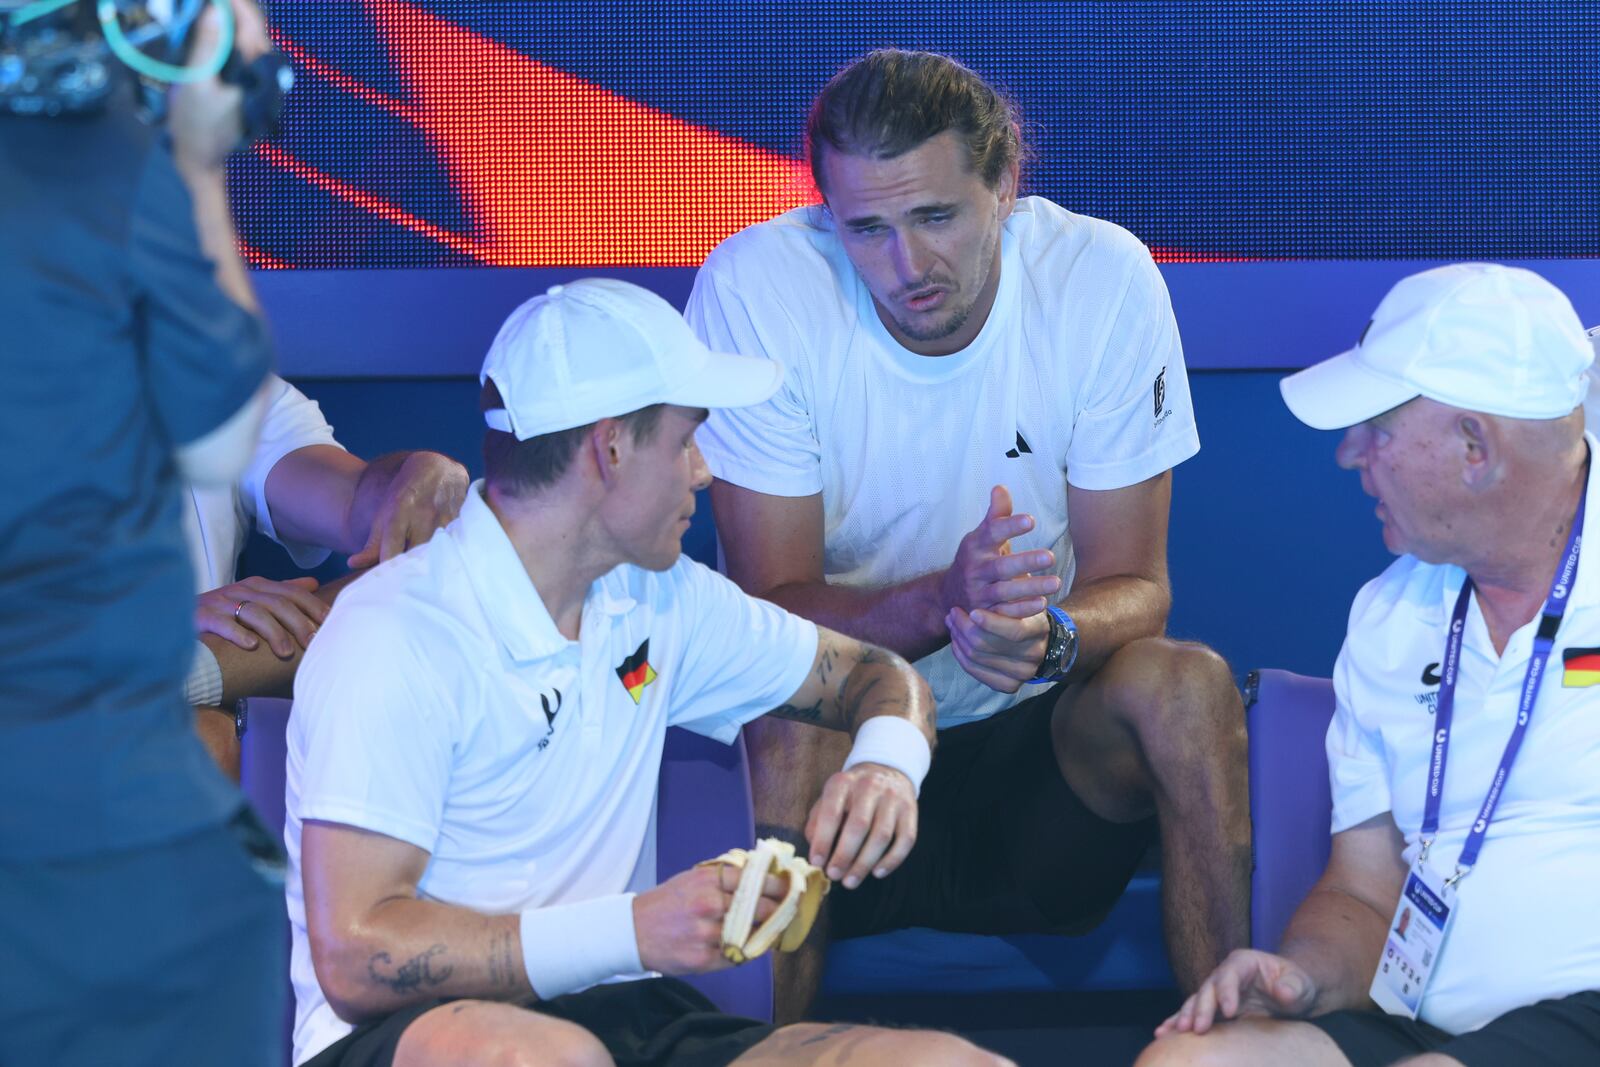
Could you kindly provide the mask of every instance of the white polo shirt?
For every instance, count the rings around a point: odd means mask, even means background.
[[[822,494],[825,522],[824,574],[829,583],[858,587],[886,586],[950,566],[961,539],[984,517],[993,485],[1007,485],[1017,510],[1035,516],[1035,531],[1014,540],[1015,549],[1053,548],[1064,590],[1071,589],[1076,563],[1068,529],[1066,484],[1089,490],[1119,489],[1155,476],[1194,454],[1199,446],[1181,346],[1164,282],[1145,247],[1125,230],[1034,197],[1021,199],[1002,228],[1000,282],[993,307],[977,337],[962,351],[933,359],[905,350],[884,327],[826,212],[800,208],[737,233],[714,250],[698,274],[685,316],[710,347],[778,359],[787,368],[781,391],[762,405],[713,412],[697,440],[715,476],[757,492],[781,496]],[[1000,694],[968,676],[947,646],[915,662],[936,698],[940,727],[983,718],[1032,694]]]
[[[635,891],[655,885],[654,807],[666,727],[675,724],[729,743],[744,723],[783,703],[797,691],[813,665],[817,646],[816,625],[744,594],[724,578],[684,557],[666,573],[619,566],[592,586],[582,612],[579,641],[560,635],[478,483],[471,488],[460,516],[426,544],[382,565],[342,594],[298,670],[288,741],[285,836],[291,865],[287,894],[293,933],[292,975],[297,1001],[294,1062],[301,1063],[352,1030],[329,1007],[316,980],[306,935],[299,846],[303,819],[347,824],[405,841],[430,853],[418,895],[495,915]]]
[[[1583,555],[1530,724],[1475,869],[1460,882],[1456,918],[1419,1013],[1423,1020],[1455,1034],[1475,1029],[1517,1006],[1600,987],[1600,923],[1594,916],[1600,893],[1600,688],[1563,665],[1585,651],[1600,653],[1600,540]],[[1327,737],[1335,833],[1390,811],[1406,840],[1405,863],[1418,855],[1445,633],[1466,573],[1460,567],[1426,564],[1405,555],[1361,590],[1351,610],[1348,635],[1334,671],[1337,709]],[[1514,723],[1538,618],[1513,633],[1502,656],[1496,656],[1475,596],[1465,626],[1438,837],[1429,862],[1453,870],[1498,764]],[[1591,531],[1600,517],[1595,477],[1591,470],[1587,506]],[[1591,435],[1590,455],[1600,455]]]
[[[313,445],[323,444],[342,449],[318,404],[282,379],[272,375],[268,380],[269,398],[258,441],[246,470],[234,485],[221,488],[189,487],[190,506],[184,509],[184,524],[198,591],[205,592],[233,582],[239,557],[252,531],[259,528],[265,536],[282,545],[298,567],[309,569],[318,566],[329,556],[329,548],[282,540],[276,531],[265,495],[267,478],[275,465],[289,453]]]

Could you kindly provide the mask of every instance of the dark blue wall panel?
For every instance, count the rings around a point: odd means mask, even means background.
[[[501,322],[516,305],[554,284],[587,275],[618,277],[649,287],[681,309],[693,284],[693,268],[532,269],[440,269],[423,270],[257,272],[255,281],[278,338],[281,369],[290,377],[474,376]],[[1431,260],[1163,264],[1190,369],[1302,367],[1351,346],[1385,291],[1400,278],[1443,262]],[[1504,260],[1542,273],[1569,295],[1586,324],[1600,324],[1600,259]]]

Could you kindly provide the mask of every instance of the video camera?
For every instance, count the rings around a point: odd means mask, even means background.
[[[229,0],[0,0],[0,113],[49,117],[87,114],[101,109],[123,79],[122,67],[136,75],[146,113],[157,122],[164,116],[167,86],[218,76],[242,89],[243,145],[275,133],[286,93],[293,84],[293,71],[281,54],[271,51],[246,64],[234,49],[234,15]],[[184,63],[193,26],[208,6],[217,8],[223,29],[215,54]]]

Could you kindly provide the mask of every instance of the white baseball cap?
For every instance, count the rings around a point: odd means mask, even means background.
[[[714,352],[698,339],[679,313],[661,297],[639,286],[610,278],[587,278],[556,286],[520,305],[503,324],[484,361],[479,384],[493,379],[505,406],[485,412],[486,424],[522,440],[622,415],[659,403],[702,408],[744,407],[766,400],[777,391],[783,376],[782,364],[772,359]]]
[[[1594,353],[1571,303],[1561,291],[1533,271],[1492,264],[1463,263],[1423,271],[1400,280],[1382,300],[1354,348],[1283,379],[1279,388],[1293,415],[1315,429],[1338,429],[1357,424],[1419,396],[1462,409],[1522,419],[1551,419],[1566,416],[1583,402]]]

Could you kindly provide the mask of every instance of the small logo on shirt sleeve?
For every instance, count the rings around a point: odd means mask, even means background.
[[[1600,648],[1568,648],[1563,650],[1563,687],[1572,688],[1584,688],[1600,684]]]
[[[1155,378],[1153,385],[1153,404],[1154,408],[1153,417],[1159,420],[1165,409],[1166,391],[1164,376],[1167,368],[1164,366]]]
[[[624,687],[636,704],[641,702],[644,689],[658,677],[648,660],[648,651],[649,641],[647,637],[634,653],[625,659],[616,672]]]

